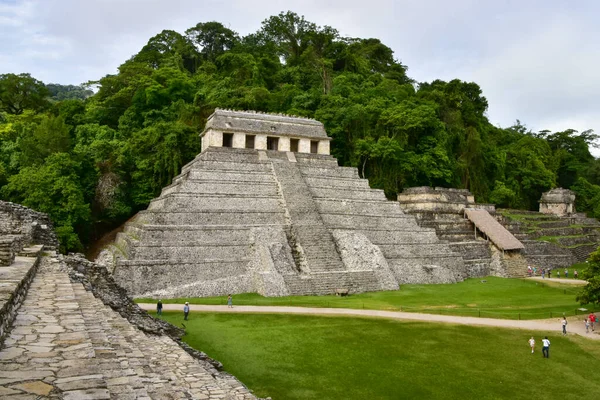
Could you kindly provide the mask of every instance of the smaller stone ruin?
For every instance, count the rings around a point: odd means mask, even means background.
[[[473,195],[466,189],[445,188],[437,187],[422,186],[409,188],[398,194],[398,201],[403,209],[409,213],[416,212],[456,213],[461,213],[466,208],[473,208],[484,209],[493,214],[496,207],[492,204],[476,204]]]
[[[552,214],[561,217],[570,215],[575,213],[575,199],[576,197],[574,192],[570,190],[561,188],[556,188],[544,193],[543,193],[540,200],[539,213]]]
[[[58,242],[53,231],[53,226],[51,221],[46,214],[40,213],[23,206],[10,202],[0,201],[0,266],[6,266],[12,264],[17,254],[25,247],[34,243],[44,244],[48,248],[58,248]]]
[[[476,203],[473,194],[466,189],[431,187],[424,186],[404,189],[398,196],[400,207],[407,213],[415,216],[419,224],[425,228],[434,228],[439,239],[448,243],[451,249],[463,257],[469,277],[481,277],[490,275],[515,277],[523,275],[525,262],[520,254],[523,244],[494,219],[496,205]]]

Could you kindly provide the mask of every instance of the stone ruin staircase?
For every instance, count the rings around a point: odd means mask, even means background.
[[[0,397],[8,399],[121,399],[255,399],[249,390],[233,377],[219,373],[209,363],[194,359],[169,337],[145,334],[96,298],[79,283],[71,283],[64,265],[55,257],[44,257],[38,271],[16,316],[12,329],[6,338],[0,351]]]
[[[503,209],[498,209],[497,219],[525,245],[523,253],[529,265],[541,268],[564,268],[578,262],[584,262],[591,252],[595,251],[600,245],[600,224],[597,220],[577,214],[570,217],[561,217],[530,211]]]
[[[291,162],[287,159],[280,158],[280,163],[277,157],[286,153],[272,152],[269,156],[288,213],[291,230],[296,242],[301,244],[302,252],[297,258],[305,258],[297,264],[307,265],[307,270],[298,275],[294,274],[284,275],[285,281],[291,293],[303,294],[308,293],[324,294],[333,293],[339,288],[345,288],[351,292],[379,290],[380,286],[371,271],[354,272],[346,270],[338,252],[332,235],[328,230],[320,214],[309,187],[304,180],[297,162]]]
[[[459,213],[441,212],[429,212],[421,211],[419,212],[410,212],[414,215],[421,226],[434,229],[440,240],[448,242],[451,249],[456,253],[461,255],[466,265],[469,277],[482,277],[490,274],[490,266],[492,262],[492,255],[489,242],[482,238],[475,235],[474,224]]]

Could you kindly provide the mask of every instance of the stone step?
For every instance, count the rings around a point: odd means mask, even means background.
[[[356,168],[349,167],[325,168],[314,166],[300,165],[299,168],[303,176],[308,177],[320,177],[325,178],[329,177],[336,178],[357,179],[359,178],[358,171]]]
[[[123,233],[131,235],[135,238],[153,243],[163,243],[167,244],[172,243],[190,242],[208,244],[215,244],[226,243],[235,244],[250,243],[251,227],[229,226],[214,226],[172,225],[168,226],[162,225],[138,225],[128,224]]]
[[[198,197],[195,195],[180,193],[175,193],[168,196],[155,199],[148,205],[148,210],[157,211],[168,211],[177,212],[183,210],[194,212],[249,212],[259,210],[276,210],[280,209],[281,199],[277,196],[251,196],[253,197],[239,196],[232,197],[226,196],[205,196],[201,202],[195,201]]]
[[[324,187],[316,187],[314,186],[310,189],[316,199],[322,198],[326,198],[344,200],[348,199],[349,200],[361,199],[368,200],[375,200],[386,199],[383,190],[377,189],[347,189],[343,190]]]
[[[325,188],[338,189],[360,190],[365,189],[370,189],[368,180],[364,179],[348,179],[328,177],[314,177],[305,176],[304,178],[307,184],[311,187]]]
[[[188,172],[197,171],[220,171],[224,173],[235,172],[245,172],[268,173],[273,170],[269,163],[261,162],[256,163],[242,162],[239,163],[227,161],[211,160],[202,160],[191,165]]]
[[[227,182],[246,183],[250,182],[263,183],[274,183],[275,179],[270,170],[260,171],[236,171],[238,170],[230,171],[218,171],[212,170],[199,169],[195,170],[191,170],[187,176],[189,180],[197,182]]]
[[[394,202],[383,199],[375,200],[347,200],[341,201],[334,199],[319,198],[315,200],[316,203],[320,212],[334,214],[338,213],[347,214],[359,214],[370,213],[382,215],[404,215],[404,214],[397,204]]]
[[[156,225],[164,224],[165,225],[228,225],[226,226],[237,225],[243,226],[252,225],[286,225],[285,213],[279,210],[267,211],[256,210],[253,212],[209,212],[185,212],[187,211],[173,212],[142,211],[137,215],[146,223]]]
[[[170,186],[163,189],[161,193],[161,198],[171,194],[206,194],[212,196],[224,196],[235,195],[239,193],[244,193],[251,196],[277,196],[277,187],[275,183],[271,182],[212,182],[185,180],[179,184]]]
[[[448,246],[442,246],[438,243],[432,244],[410,244],[402,243],[404,244],[386,245],[379,245],[379,247],[382,251],[385,257],[389,259],[407,257],[418,257],[424,254],[430,255],[434,255],[438,257],[445,256],[455,256],[454,252],[452,252]]]
[[[144,241],[135,246],[134,254],[130,253],[130,257],[135,257],[136,260],[159,260],[184,262],[186,260],[195,260],[216,259],[225,261],[230,260],[243,260],[249,258],[251,250],[249,244],[232,244],[226,243],[213,245],[194,243],[183,243],[177,244],[155,243],[153,247],[148,241]]]
[[[406,215],[375,216],[330,214],[323,214],[322,219],[329,228],[334,229],[350,229],[358,227],[361,229],[394,229],[403,230],[410,229],[417,230],[418,226],[415,220]]]

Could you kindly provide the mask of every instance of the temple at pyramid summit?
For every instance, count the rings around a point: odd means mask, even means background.
[[[311,119],[277,115],[217,109],[209,118],[201,135],[202,150],[144,211],[137,214],[118,235],[116,241],[101,253],[99,260],[111,270],[116,281],[133,296],[160,297],[208,296],[252,292],[268,296],[330,294],[340,291],[352,293],[396,289],[403,283],[448,283],[461,281],[470,276],[490,273],[485,267],[474,272],[450,243],[439,239],[435,228],[420,225],[415,215],[403,212],[399,202],[387,200],[382,190],[371,189],[367,180],[360,178],[356,168],[340,167],[330,153],[330,140],[322,123]]]

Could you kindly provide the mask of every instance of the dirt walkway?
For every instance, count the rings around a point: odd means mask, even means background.
[[[553,278],[543,278],[540,276],[536,276],[532,277],[529,277],[525,279],[531,280],[549,282],[554,282],[566,284],[577,285],[583,285],[587,284],[587,280],[577,279]]]
[[[190,305],[190,312],[219,312],[242,313],[273,313],[318,315],[351,316],[371,317],[418,321],[446,323],[480,326],[491,326],[505,328],[533,330],[551,332],[561,332],[562,328],[559,319],[532,320],[512,320],[429,314],[372,310],[336,308],[283,307],[279,306],[236,306],[229,308],[224,305]],[[600,327],[593,333],[586,334],[582,316],[568,318],[568,333],[575,333],[596,340],[600,340]],[[163,304],[163,311],[182,311],[184,305],[174,304]],[[138,303],[141,308],[148,311],[156,311],[156,304],[146,303]]]

